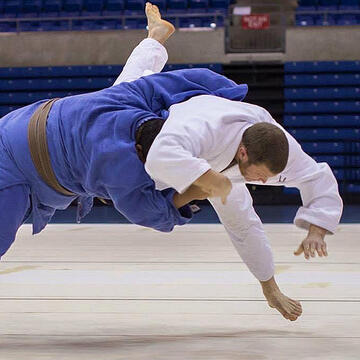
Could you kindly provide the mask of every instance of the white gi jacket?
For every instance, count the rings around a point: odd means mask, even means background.
[[[181,193],[210,168],[219,172],[225,169],[233,160],[245,130],[256,122],[268,122],[279,126],[286,134],[289,144],[289,157],[287,165],[283,172],[275,177],[269,178],[265,185],[297,187],[300,191],[303,204],[298,211],[294,220],[295,225],[308,230],[310,224],[315,224],[333,233],[338,225],[342,211],[342,201],[339,195],[337,182],[327,163],[317,163],[303,151],[295,139],[278,124],[265,109],[255,105],[230,100],[210,95],[201,95],[170,107],[168,119],[150,149],[145,166],[146,170],[154,180],[159,190],[172,186]],[[242,259],[257,279],[264,282],[274,276],[274,267],[271,249],[260,219],[255,212],[252,205],[252,199],[245,185],[245,180],[236,165],[222,173],[232,180],[233,188],[224,206],[218,198],[209,199]],[[262,185],[259,181],[252,183]]]

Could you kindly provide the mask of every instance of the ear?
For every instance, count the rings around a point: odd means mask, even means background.
[[[142,163],[145,163],[145,158],[143,154],[142,147],[140,144],[136,144],[135,146],[137,154]]]
[[[248,157],[247,150],[243,144],[241,142],[240,144],[237,153],[237,155],[238,159],[242,162],[246,162],[248,161]]]

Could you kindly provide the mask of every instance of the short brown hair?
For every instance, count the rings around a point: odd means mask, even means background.
[[[277,174],[281,172],[285,169],[288,160],[289,150],[289,145],[286,137],[283,131],[276,125],[264,122],[260,122],[247,129],[243,134],[242,143],[245,147],[247,151],[249,161],[249,165],[253,164],[255,165],[264,164],[273,174]]]

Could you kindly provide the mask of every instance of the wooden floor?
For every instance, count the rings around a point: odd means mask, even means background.
[[[305,234],[291,225],[267,225],[266,229],[274,250],[278,282],[285,293],[302,301],[303,315],[297,322],[289,322],[267,306],[257,283],[241,261],[221,225],[189,225],[178,229],[169,235],[130,225],[85,225],[49,225],[41,235],[32,237],[29,224],[22,228],[14,245],[0,263],[0,360],[64,359],[69,360],[130,360],[135,359],[158,360],[234,359],[239,360],[288,359],[360,360],[360,225],[341,225],[337,234],[328,238],[329,258],[308,261],[291,255]]]

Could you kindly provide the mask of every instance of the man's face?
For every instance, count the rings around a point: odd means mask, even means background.
[[[255,181],[260,181],[265,184],[268,179],[269,178],[275,176],[267,167],[267,166],[263,164],[259,164],[257,165],[253,164],[249,165],[248,161],[241,161],[241,159],[238,163],[239,168],[242,175],[245,179],[245,180],[250,182]]]
[[[245,180],[250,182],[255,181],[259,181],[265,184],[269,177],[277,176],[271,172],[265,164],[249,164],[248,154],[246,149],[241,143],[236,154],[235,159],[238,164],[241,173]]]

